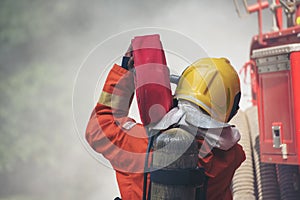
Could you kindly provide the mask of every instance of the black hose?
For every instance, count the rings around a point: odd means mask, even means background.
[[[149,154],[153,144],[154,138],[155,137],[150,134],[148,134],[149,136],[148,145],[146,153],[145,163],[144,170],[144,174],[143,191],[143,200],[147,200],[147,183],[148,171],[149,167],[148,169],[149,159]],[[146,128],[147,133],[150,131]],[[148,196],[150,192],[151,191],[148,191]],[[150,200],[149,196],[148,199],[149,200]]]

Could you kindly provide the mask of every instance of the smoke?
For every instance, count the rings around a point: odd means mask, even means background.
[[[36,86],[38,92],[31,92],[31,98],[27,98],[29,90],[33,88],[36,78],[28,87],[19,89],[23,96],[22,102],[25,108],[29,106],[31,101],[40,102],[36,108],[23,113],[30,131],[35,126],[35,122],[42,122],[39,130],[43,131],[43,127],[53,130],[53,134],[45,136],[47,152],[51,152],[53,159],[33,169],[31,165],[27,167],[21,167],[22,171],[10,177],[15,171],[0,177],[1,188],[11,188],[10,192],[1,195],[9,196],[17,192],[31,196],[47,195],[49,199],[57,198],[64,199],[112,199],[118,195],[118,191],[113,170],[95,161],[84,148],[78,136],[83,137],[85,124],[94,105],[96,96],[100,93],[102,85],[94,85],[90,78],[102,75],[100,82],[105,80],[105,73],[109,68],[102,66],[111,62],[110,55],[121,55],[126,51],[131,39],[134,35],[148,32],[136,28],[147,27],[159,27],[151,30],[157,30],[161,29],[173,31],[191,40],[203,48],[207,55],[215,57],[227,57],[238,71],[249,58],[249,48],[252,36],[257,33],[257,21],[256,16],[251,16],[241,19],[237,16],[233,2],[219,0],[207,1],[191,0],[187,1],[159,0],[145,1],[138,0],[82,1],[78,0],[60,1],[29,1],[11,9],[12,13],[21,12],[27,17],[19,21],[17,25],[20,29],[17,34],[25,37],[24,41],[19,36],[20,42],[15,44],[7,42],[0,49],[1,80],[4,76],[8,80],[18,80],[18,74],[24,71],[33,70],[32,63],[41,70],[35,75],[41,77],[47,77],[45,84]],[[120,35],[117,43],[102,47],[87,59],[88,65],[93,66],[94,72],[79,70],[92,49],[104,41],[116,34]],[[178,74],[185,67],[175,58],[174,54],[167,53],[166,58]],[[84,89],[93,95],[87,97],[85,93],[76,93],[76,110],[72,110],[72,91],[74,86]],[[173,43],[179,43],[185,51],[195,56],[198,51],[174,39]],[[242,108],[249,106],[249,88],[242,86],[247,95],[242,100]],[[172,42],[162,36],[163,46],[170,47]],[[265,22],[264,27],[270,27],[266,11],[264,11]],[[73,120],[74,112],[76,116],[75,121],[79,127],[77,135]],[[9,113],[10,106],[0,109]],[[58,140],[59,146],[52,147],[52,143]],[[16,30],[11,24],[6,30]],[[55,73],[48,73],[50,68],[55,68]],[[79,72],[80,76],[80,86],[76,80]],[[8,34],[6,41],[10,41],[13,36]],[[5,105],[13,105],[6,98]],[[44,105],[49,105],[50,110],[43,109]],[[120,62],[120,56],[112,61]],[[133,109],[132,114],[137,116],[137,111]],[[1,6],[12,6],[4,2]],[[15,117],[7,116],[12,122]],[[28,82],[18,82],[19,86]],[[37,156],[42,156],[44,152],[39,152]],[[125,31],[131,34],[118,34]],[[32,137],[32,144],[37,142]],[[23,134],[18,132],[16,138]],[[6,31],[1,29],[1,35]]]

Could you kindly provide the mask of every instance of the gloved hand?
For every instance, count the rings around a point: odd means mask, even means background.
[[[121,67],[122,65],[122,69],[123,68],[130,71],[132,69],[133,69],[134,64],[133,51],[133,50],[131,43],[128,49],[123,57]]]

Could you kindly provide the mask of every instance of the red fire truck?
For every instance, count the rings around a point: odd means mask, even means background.
[[[259,33],[252,38],[250,49],[250,60],[245,64],[243,69],[250,69],[251,79],[251,86],[253,107],[246,111],[250,132],[252,151],[250,154],[253,162],[254,186],[256,199],[300,199],[300,186],[299,181],[300,159],[300,0],[281,0],[265,1],[259,0],[252,6],[245,0],[243,2],[248,13],[258,12]],[[269,8],[273,17],[273,29],[271,32],[263,33],[262,28],[262,9]],[[238,1],[235,0],[236,5],[238,9]],[[244,181],[240,177],[239,182]],[[238,188],[235,193],[239,193]]]

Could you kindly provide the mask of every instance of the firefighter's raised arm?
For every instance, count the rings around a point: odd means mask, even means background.
[[[126,68],[124,62],[129,66],[133,64],[132,56],[128,56],[128,51],[123,58],[123,67],[119,65],[115,64],[111,69],[104,84],[103,89],[98,102],[92,112],[86,131],[86,140],[95,151],[102,154],[106,158],[109,160],[116,172],[119,188],[123,199],[141,199],[141,186],[143,183],[143,178],[142,174],[144,165],[145,154],[148,140],[143,126],[127,116],[134,94],[135,87],[134,86],[133,73]]]

